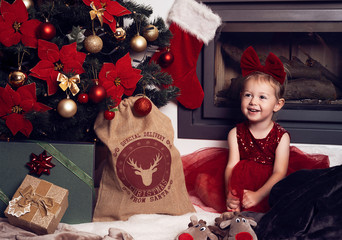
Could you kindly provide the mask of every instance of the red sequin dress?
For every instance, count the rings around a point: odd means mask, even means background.
[[[273,127],[265,138],[261,139],[256,139],[249,130],[247,121],[236,125],[237,133],[237,138],[240,156],[240,160],[233,169],[230,181],[229,182],[229,189],[233,189],[237,192],[237,196],[242,202],[243,191],[244,189],[254,191],[256,191],[263,186],[272,174],[275,157],[275,152],[282,137],[287,131],[278,124],[274,123]],[[268,198],[264,198],[258,205],[248,209],[241,209],[244,210],[258,212],[265,212],[269,209],[268,202]]]
[[[248,189],[254,191],[258,190],[268,180],[272,173],[275,156],[275,151],[283,134],[288,132],[275,122],[272,129],[264,139],[255,139],[248,128],[248,122],[237,124],[237,138],[240,154],[240,160],[233,169],[229,185],[229,189],[235,189],[239,198],[242,199],[243,189]],[[224,174],[227,163],[229,150],[227,148],[211,147],[202,149],[182,157],[186,185],[190,196],[194,204],[209,210],[213,210],[217,212],[222,212],[227,211],[224,178]],[[311,154],[305,153],[296,147],[290,146],[290,152],[288,174],[289,174],[301,169],[312,169],[325,168],[329,167],[329,159],[327,155],[319,154]],[[260,212],[266,212],[269,208],[267,196],[261,203],[254,207],[241,210]]]

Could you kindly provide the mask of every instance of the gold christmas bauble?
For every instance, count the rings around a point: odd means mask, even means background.
[[[21,70],[17,70],[12,72],[9,74],[9,84],[13,87],[19,87],[24,85],[27,79],[27,75],[23,72]]]
[[[23,0],[24,6],[25,4],[26,9],[28,9],[34,6],[34,1],[32,0]]]
[[[114,33],[114,37],[119,41],[121,41],[125,39],[126,37],[126,32],[123,28],[119,27],[118,27]]]
[[[84,41],[84,46],[87,51],[91,53],[97,53],[101,51],[103,47],[103,42],[101,38],[96,35],[89,35]]]
[[[145,38],[143,36],[137,35],[133,37],[130,42],[131,49],[136,52],[141,52],[145,50],[147,46],[147,42]]]
[[[143,35],[146,39],[148,41],[154,41],[158,38],[159,34],[159,32],[156,26],[155,26],[151,24],[149,25],[148,25],[144,28]]]
[[[66,118],[70,118],[74,116],[76,114],[77,110],[77,105],[72,99],[68,98],[61,100],[58,104],[57,108],[57,112],[63,117]]]

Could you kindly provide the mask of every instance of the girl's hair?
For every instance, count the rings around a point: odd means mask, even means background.
[[[269,82],[271,85],[275,90],[275,96],[279,99],[284,97],[286,85],[287,82],[285,78],[285,82],[282,84],[281,84],[270,75],[262,72],[253,72],[253,73],[249,75],[244,79],[242,91],[244,90],[245,83],[251,78],[253,77],[257,79],[258,80]]]

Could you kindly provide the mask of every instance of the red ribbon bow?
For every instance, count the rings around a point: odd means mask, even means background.
[[[31,169],[30,174],[35,174],[39,176],[40,176],[44,173],[48,175],[50,175],[50,169],[56,166],[52,163],[51,164],[52,156],[47,156],[47,152],[45,150],[38,156],[33,153],[31,153],[31,161],[27,163],[27,166]]]
[[[241,65],[242,73],[243,77],[247,76],[252,73],[255,72],[262,72],[270,75],[276,79],[280,84],[283,84],[285,80],[286,75],[283,64],[280,60],[275,54],[271,53],[267,56],[265,63],[265,65],[262,65],[257,54],[252,46],[249,46],[244,52],[241,58],[241,62],[240,67]]]

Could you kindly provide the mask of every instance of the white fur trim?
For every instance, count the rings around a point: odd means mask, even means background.
[[[221,24],[221,18],[217,14],[213,13],[211,9],[207,6],[194,0],[176,0],[170,10],[167,21],[175,23],[185,31],[194,35],[206,44],[214,38],[217,29]]]

